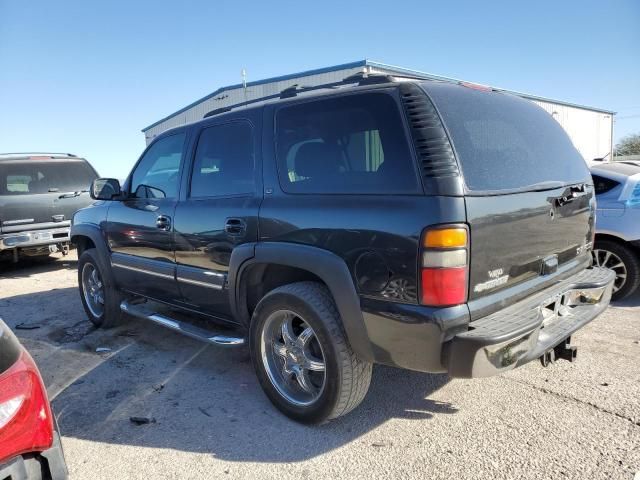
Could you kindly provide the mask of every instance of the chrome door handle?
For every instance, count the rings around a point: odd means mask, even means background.
[[[166,231],[170,231],[171,229],[171,218],[165,215],[161,215],[157,217],[156,222],[156,227],[161,230]]]

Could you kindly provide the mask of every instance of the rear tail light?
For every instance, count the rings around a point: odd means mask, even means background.
[[[29,354],[23,351],[17,362],[0,376],[0,464],[13,457],[25,453],[43,451],[51,447],[53,440],[53,419],[46,393],[36,366]]]
[[[461,304],[467,302],[467,293],[469,256],[468,247],[469,241],[468,228],[461,226],[441,226],[425,230],[422,237],[421,266],[421,303],[430,306],[449,306]]]

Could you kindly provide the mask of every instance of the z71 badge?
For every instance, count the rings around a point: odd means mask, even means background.
[[[490,280],[474,285],[474,292],[478,293],[487,290],[492,289],[505,284],[508,282],[509,274],[503,275],[503,268],[488,271],[488,275],[490,278]]]

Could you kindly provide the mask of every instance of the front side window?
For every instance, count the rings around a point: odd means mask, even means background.
[[[248,194],[254,192],[254,150],[252,130],[250,123],[241,121],[205,128],[199,137],[191,180],[190,197],[195,198]]]
[[[365,193],[385,194],[389,193],[417,193],[419,188],[413,159],[396,102],[391,95],[376,92],[319,100],[282,108],[276,115],[278,169],[281,186],[287,193],[332,193],[336,194]]]
[[[184,151],[185,133],[181,133],[157,140],[146,152],[133,173],[131,184],[131,195],[136,198],[174,198],[178,196],[179,182],[179,175]]]

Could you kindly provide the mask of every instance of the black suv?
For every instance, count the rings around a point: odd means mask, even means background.
[[[7,257],[17,261],[20,255],[40,255],[60,251],[67,254],[70,240],[69,234],[71,219],[75,211],[88,205],[92,202],[88,192],[91,182],[99,176],[86,160],[70,154],[44,153],[16,153],[14,154],[0,154],[0,258]]]
[[[124,312],[218,345],[249,345],[257,376],[268,397],[284,413],[301,422],[318,423],[345,414],[360,404],[369,386],[373,362],[426,372],[446,372],[455,377],[481,377],[506,371],[534,359],[575,358],[569,335],[599,315],[609,303],[614,275],[609,270],[591,267],[595,208],[592,180],[587,166],[557,122],[533,102],[475,86],[364,75],[320,87],[292,88],[241,107],[210,112],[202,121],[166,131],[149,145],[122,187],[113,178],[95,181],[91,194],[100,201],[74,215],[71,238],[79,248],[79,287],[84,308],[94,324],[107,327],[117,324]]]

